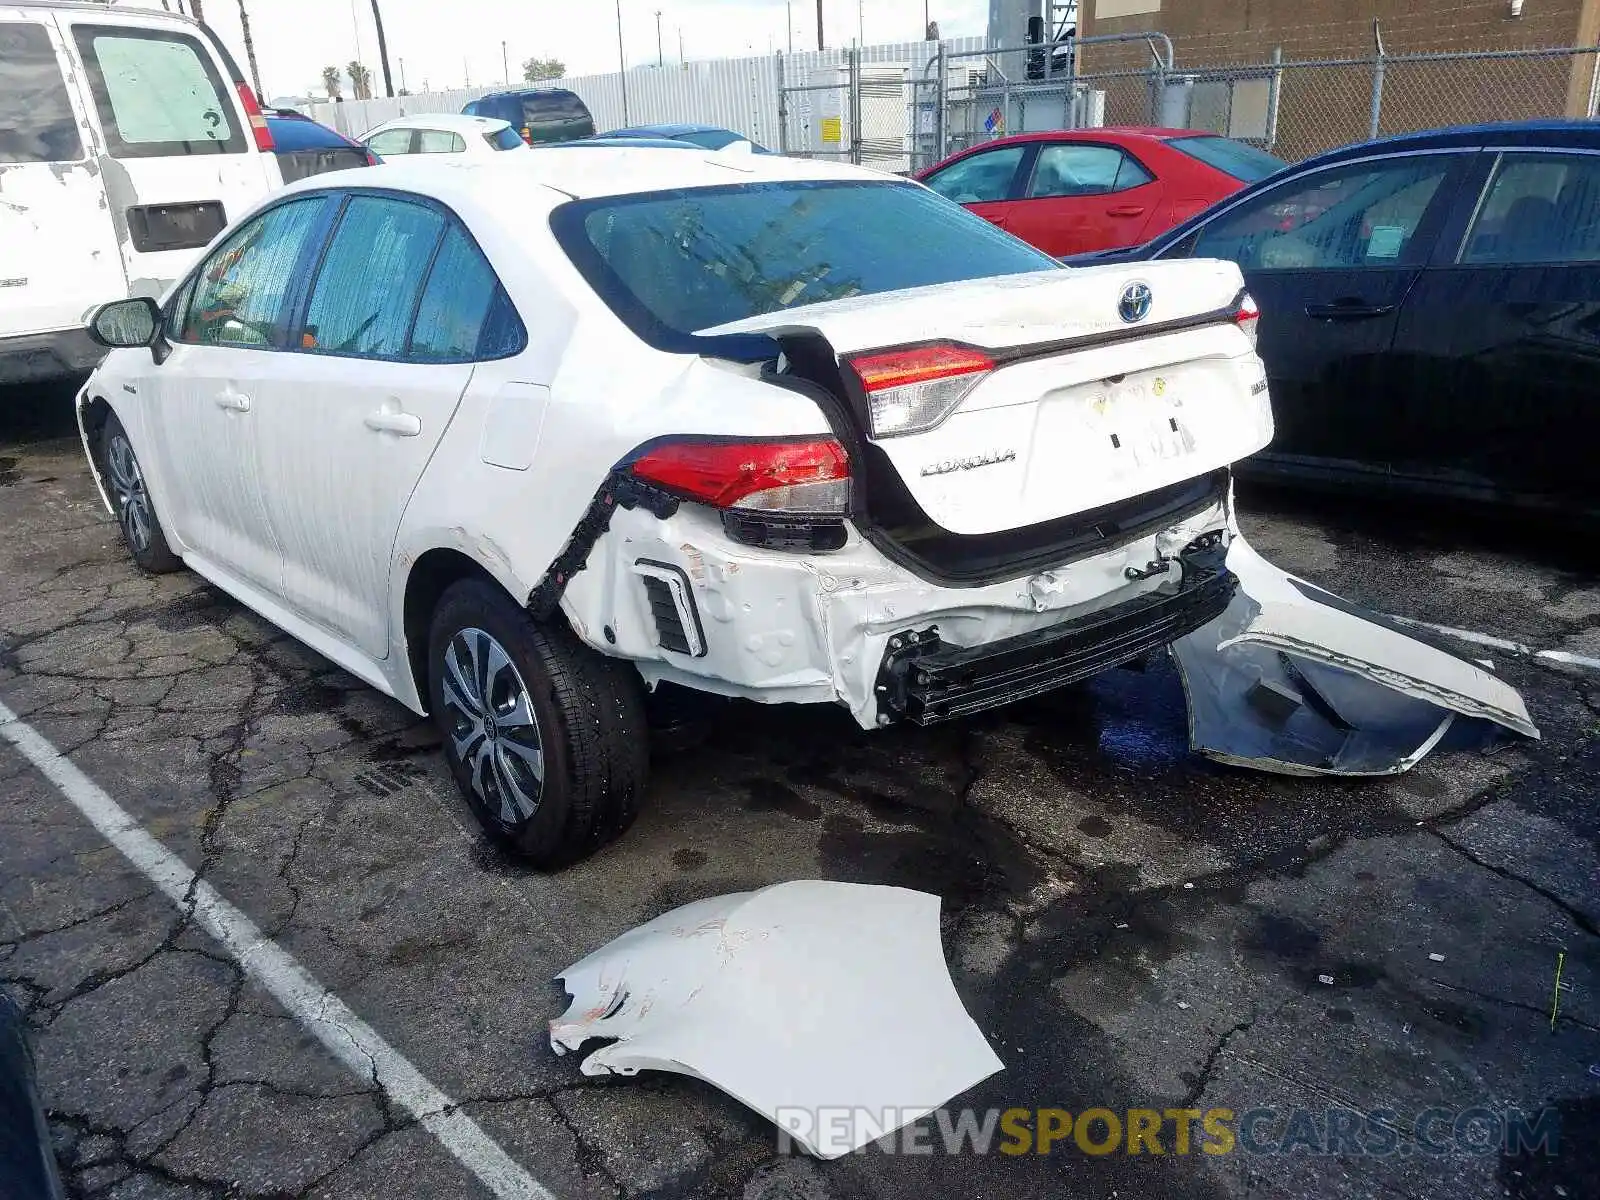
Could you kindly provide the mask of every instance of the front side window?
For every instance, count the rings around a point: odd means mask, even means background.
[[[110,153],[117,158],[160,157],[209,153],[244,153],[249,148],[230,92],[224,85],[207,51],[197,39],[186,34],[122,27],[76,26],[73,32],[85,64]]]
[[[1030,198],[1084,196],[1113,193],[1145,185],[1153,181],[1153,177],[1138,163],[1117,147],[1084,144],[1051,144],[1042,147],[1037,158],[1028,192]]]
[[[389,157],[410,153],[413,134],[411,129],[395,129],[378,133],[367,140],[365,145],[382,157]]]
[[[1467,264],[1521,264],[1600,261],[1600,158],[1584,155],[1534,154],[1507,155],[1501,160],[1462,250],[1461,261]]]
[[[924,181],[929,188],[951,200],[964,204],[1007,200],[1018,168],[1026,150],[1025,146],[1013,145],[970,155],[931,175]]]
[[[313,285],[300,345],[305,350],[369,357],[398,358],[403,355],[420,292],[447,222],[441,213],[429,206],[388,197],[357,195],[348,202]]]
[[[452,225],[435,259],[417,311],[407,358],[418,361],[445,362],[495,358],[515,352],[523,340],[521,327],[505,293],[487,260],[460,226]]]
[[[42,25],[34,22],[0,22],[0,163],[80,161],[85,154],[54,45]]]
[[[515,149],[524,146],[521,136],[509,126],[504,126],[497,130],[486,132],[483,136],[490,147],[498,151]]]
[[[448,131],[424,129],[418,131],[418,152],[423,154],[460,153],[465,152],[466,144],[461,135]]]
[[[293,275],[327,202],[320,196],[281,204],[237,230],[199,269],[178,341],[197,344],[242,347],[280,346],[286,317],[285,302]]]
[[[570,202],[557,209],[551,220],[559,241],[596,291],[646,340],[661,344],[746,317],[819,302],[939,283],[1059,268],[1055,260],[994,228],[991,224],[913,184],[894,182],[773,182]]]
[[[1259,196],[1231,210],[1203,228],[1194,243],[1193,256],[1230,259],[1246,270],[1297,270],[1399,265],[1418,261],[1417,230],[1449,168],[1449,158],[1438,155],[1332,167]]]

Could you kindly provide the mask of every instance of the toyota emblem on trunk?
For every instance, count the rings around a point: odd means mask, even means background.
[[[1136,323],[1144,319],[1149,313],[1152,303],[1152,292],[1148,284],[1141,281],[1128,284],[1123,290],[1118,305],[1118,314],[1125,323]]]

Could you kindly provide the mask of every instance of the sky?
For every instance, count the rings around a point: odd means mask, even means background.
[[[571,75],[615,71],[618,62],[616,0],[379,0],[397,89],[403,60],[405,85],[411,91],[497,84],[505,78],[501,42],[514,79],[521,80],[520,62],[532,57],[561,59]],[[378,95],[383,90],[370,0],[243,0],[249,13],[264,92],[269,99],[320,92],[323,66],[347,63],[358,54],[372,72]],[[679,33],[687,60],[762,54],[789,47],[785,0],[621,0],[625,55],[630,66],[654,65],[657,52],[655,11],[659,10],[664,61],[678,61]],[[847,44],[860,34],[866,43],[914,40],[922,35],[925,0],[823,0],[825,34],[829,47]],[[946,37],[982,35],[987,21],[988,0],[926,0],[929,13]],[[228,45],[247,72],[237,0],[202,0],[205,19]],[[793,49],[815,49],[816,0],[791,0]],[[133,0],[141,8],[161,0]],[[165,0],[175,10],[180,0]]]

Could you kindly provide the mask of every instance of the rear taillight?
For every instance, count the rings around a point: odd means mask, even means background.
[[[238,95],[246,113],[258,150],[268,152],[275,150],[275,143],[255,95],[247,83],[240,81],[236,85]]]
[[[374,166],[381,165],[382,161],[369,147],[364,150],[366,161],[368,166]]]
[[[844,514],[848,508],[850,474],[848,456],[841,444],[831,438],[793,441],[753,442],[672,441],[657,445],[632,463],[632,474],[682,497],[720,508],[796,514]]]
[[[948,343],[936,343],[911,348],[865,353],[848,360],[866,392],[873,437],[878,438],[909,434],[930,429],[945,420],[984,376],[996,369],[991,357],[979,349]]]
[[[1247,336],[1253,346],[1257,344],[1258,328],[1260,315],[1259,310],[1253,298],[1246,294],[1240,300],[1238,309],[1234,315],[1234,321]]]

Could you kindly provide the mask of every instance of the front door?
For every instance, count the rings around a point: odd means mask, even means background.
[[[471,380],[483,333],[504,301],[492,271],[457,219],[436,206],[415,199],[357,194],[347,201],[296,331],[297,352],[282,356],[258,414],[267,506],[283,550],[285,600],[297,612],[377,661],[388,656],[389,585],[395,540],[407,503]]]
[[[1399,481],[1446,488],[1481,498],[1517,499],[1591,514],[1600,510],[1592,450],[1600,433],[1595,364],[1600,361],[1600,156],[1591,153],[1509,150],[1481,156],[1488,189],[1464,188],[1458,203],[1463,236],[1444,238],[1405,304],[1396,341],[1396,356],[1405,366],[1409,386],[1400,406],[1394,469]]]
[[[170,357],[150,376],[156,389],[150,406],[160,446],[159,470],[170,519],[181,542],[212,567],[276,596],[281,587],[281,552],[269,523],[259,452],[260,406],[285,355],[282,350],[294,284],[320,241],[328,199],[316,195],[278,205],[243,226],[211,254],[173,300]]]
[[[274,156],[259,151],[233,82],[199,31],[151,27],[147,18],[124,16],[113,9],[96,12],[63,10],[58,17],[97,112],[101,145],[97,149],[101,175],[124,246],[127,273],[133,293],[157,296],[186,271],[198,252],[230,222],[258,203],[280,180]]]
[[[1164,199],[1165,186],[1123,149],[1106,143],[1066,142],[1041,145],[1020,200],[1008,206],[1007,230],[1055,257],[1138,244]]]
[[[1261,312],[1258,348],[1268,370],[1277,433],[1263,459],[1341,474],[1385,475],[1392,452],[1391,410],[1398,383],[1388,361],[1401,309],[1425,259],[1469,154],[1398,155],[1337,165],[1291,181],[1228,209],[1174,248],[1198,257],[1227,258],[1239,264]]]
[[[1014,207],[1013,199],[1018,193],[1018,178],[1032,145],[1025,143],[1013,143],[970,153],[930,174],[922,181],[931,189],[960,204],[1002,228],[1008,228],[1009,214]]]

